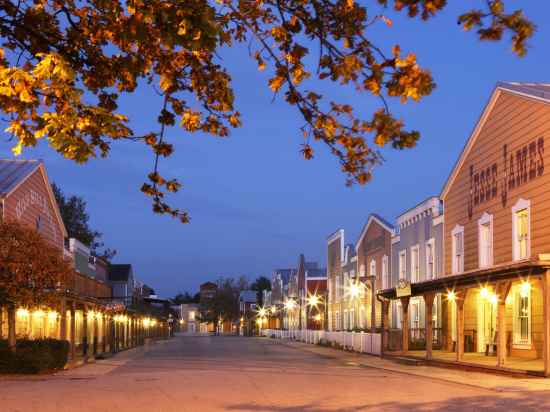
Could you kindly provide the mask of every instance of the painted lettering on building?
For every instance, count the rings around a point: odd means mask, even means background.
[[[500,198],[503,208],[507,204],[509,193],[528,182],[533,180],[543,175],[545,166],[544,163],[544,138],[540,137],[521,147],[515,151],[509,151],[507,144],[503,145],[502,152],[502,164],[500,168],[497,162],[485,167],[480,170],[471,165],[469,170],[470,178],[470,185],[468,205],[468,217],[472,218],[474,209],[478,206],[498,197],[500,192]]]
[[[23,195],[17,202],[15,208],[16,216],[18,220],[23,216],[30,206],[37,206],[42,214],[43,214],[46,220],[51,226],[55,241],[58,239],[58,231],[53,217],[49,207],[48,199],[45,196],[31,189]],[[40,230],[41,228],[42,216],[38,215],[37,218],[37,229]]]

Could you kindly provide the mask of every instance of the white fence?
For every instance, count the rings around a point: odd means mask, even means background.
[[[312,344],[318,344],[322,340],[328,343],[333,343],[337,344],[345,350],[350,350],[362,353],[366,353],[376,355],[381,355],[381,334],[377,333],[353,332],[333,332],[321,330],[288,330],[262,329],[262,335],[268,337],[274,337],[277,339],[290,339]]]

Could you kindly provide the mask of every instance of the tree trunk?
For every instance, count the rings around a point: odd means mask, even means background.
[[[8,319],[8,345],[11,351],[14,352],[16,351],[16,311],[14,305],[9,305],[7,309]]]

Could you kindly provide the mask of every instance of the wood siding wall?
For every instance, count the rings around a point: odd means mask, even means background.
[[[53,204],[49,196],[48,190],[40,168],[37,168],[24,182],[5,198],[4,203],[4,218],[8,221],[18,221],[34,229],[38,228],[39,231],[43,237],[61,250],[63,250],[64,244],[64,239],[63,230],[56,216],[55,211],[56,205]]]
[[[531,257],[550,252],[550,105],[542,102],[501,91],[476,141],[444,198],[445,214],[445,275],[452,274],[452,243],[451,232],[456,225],[464,225],[464,267],[465,271],[478,269],[478,220],[485,211],[493,216],[493,261],[495,265],[512,261],[512,208],[520,198],[531,201],[531,251]],[[491,194],[490,199],[474,206],[471,217],[468,212],[468,205],[471,198],[471,184],[470,169],[472,165],[476,174],[496,164],[497,168],[496,181],[496,193],[492,191],[492,173],[490,180]],[[506,203],[502,199],[505,180],[505,173],[509,177],[510,156],[513,155],[515,174],[517,171],[516,152],[527,147],[527,179],[520,178],[520,184],[512,188],[508,187]],[[532,164],[528,146],[535,141],[537,145],[537,152]],[[541,160],[545,163],[543,171],[536,170],[536,176],[531,177],[530,171],[533,167],[537,169]],[[507,144],[507,167],[505,168],[503,148]],[[546,147],[541,148],[538,142],[542,138]]]

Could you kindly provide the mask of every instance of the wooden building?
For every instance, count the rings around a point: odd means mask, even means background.
[[[410,299],[416,296],[432,301],[436,293],[444,293],[442,329],[447,341],[442,351],[432,351],[431,333],[426,334],[426,358],[437,357],[503,369],[522,369],[550,375],[550,153],[546,148],[550,137],[550,84],[498,83],[451,173],[440,196],[444,205],[444,227],[445,259],[444,274],[439,278],[411,284],[408,294],[399,288],[386,289],[379,295],[393,299],[400,295],[403,316],[406,321]],[[426,330],[432,327],[426,316]]]

